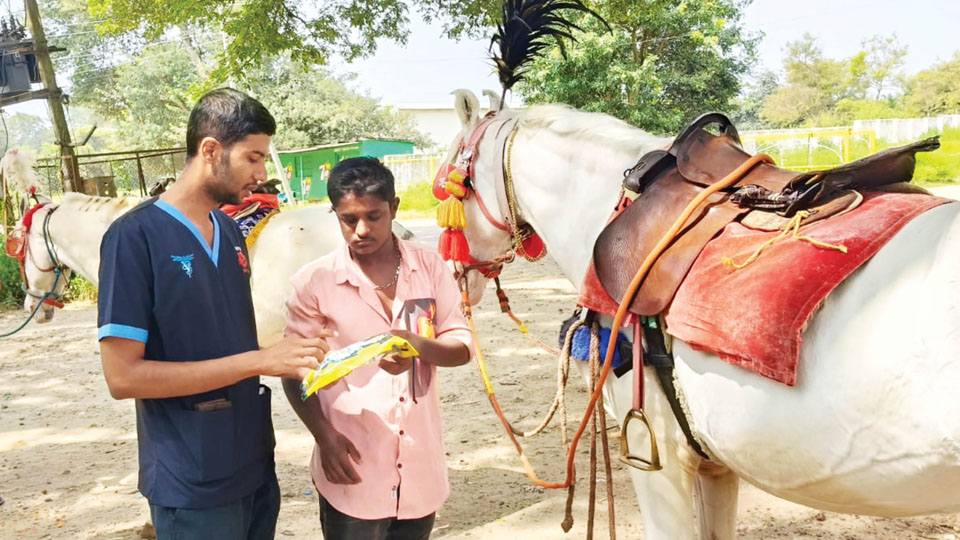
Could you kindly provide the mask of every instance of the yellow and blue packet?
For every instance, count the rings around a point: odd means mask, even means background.
[[[405,339],[388,333],[383,333],[360,341],[338,350],[330,352],[325,356],[318,368],[310,372],[301,383],[301,397],[304,401],[312,394],[346,376],[356,369],[370,362],[389,356],[398,356],[403,358],[419,356],[419,352]]]

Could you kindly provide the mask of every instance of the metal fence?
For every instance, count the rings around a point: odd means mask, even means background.
[[[871,130],[856,130],[850,127],[836,127],[834,128],[816,128],[748,131],[739,133],[744,145],[744,149],[751,153],[765,153],[771,155],[777,162],[780,167],[793,170],[808,171],[838,166],[873,153],[877,150],[877,134]]]
[[[383,162],[391,171],[395,178],[396,189],[400,191],[412,185],[425,182],[430,184],[435,176],[437,171],[445,156],[441,154],[418,155],[413,154],[384,155]]]
[[[121,195],[146,196],[151,186],[164,179],[172,177],[176,178],[184,167],[186,155],[185,147],[160,149],[128,151],[77,155],[76,157],[84,192],[88,194],[114,196]],[[38,159],[37,170],[41,178],[42,187],[47,195],[54,196],[62,193],[61,157]]]

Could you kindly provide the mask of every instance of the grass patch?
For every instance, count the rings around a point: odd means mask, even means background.
[[[64,294],[64,300],[68,302],[73,301],[83,301],[96,302],[98,298],[98,288],[93,284],[78,274],[73,273],[68,283],[68,287]]]
[[[919,185],[936,185],[960,183],[960,128],[950,128],[940,133],[941,149],[931,152],[918,153],[916,167],[913,182]],[[842,165],[842,160],[839,147],[834,149],[819,147],[811,149],[804,146],[780,151],[775,148],[766,148],[758,147],[758,151],[770,154],[780,167],[787,168],[811,167],[819,169],[826,169]],[[850,161],[871,155],[866,140],[855,139],[851,142]],[[904,145],[904,142],[896,143],[880,140],[877,144],[876,151]],[[932,132],[921,138],[929,137],[937,134]]]
[[[918,154],[917,166],[915,173],[915,182],[922,185],[960,183],[960,128],[952,128],[944,131],[940,136],[941,148],[933,152],[923,153]]]
[[[435,209],[440,203],[433,195],[431,182],[420,182],[411,185],[399,193],[400,203],[399,211],[429,211],[435,214]]]

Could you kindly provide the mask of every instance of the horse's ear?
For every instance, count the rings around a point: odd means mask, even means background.
[[[462,127],[466,127],[479,119],[479,103],[477,98],[471,91],[464,89],[458,89],[453,92],[455,99],[454,108],[461,122]]]
[[[499,95],[491,89],[486,89],[481,93],[488,98],[489,102],[489,110],[495,112],[500,111],[502,107],[506,108],[502,103]]]

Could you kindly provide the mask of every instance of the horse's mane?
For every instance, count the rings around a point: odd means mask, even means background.
[[[111,198],[107,197],[92,196],[74,192],[65,193],[60,204],[63,206],[69,206],[78,212],[85,213],[100,213],[104,212],[116,215],[120,215],[131,209],[141,202],[141,199],[130,197]]]
[[[36,160],[32,153],[26,150],[12,149],[6,152],[0,160],[0,168],[8,183],[8,189],[18,192],[23,193],[29,192],[40,187],[40,179],[36,169]]]
[[[621,120],[607,114],[582,111],[563,104],[550,104],[546,105],[533,106],[520,114],[521,127],[532,129],[545,129],[561,136],[588,142],[604,144],[638,151],[662,145],[666,140],[632,126]]]

